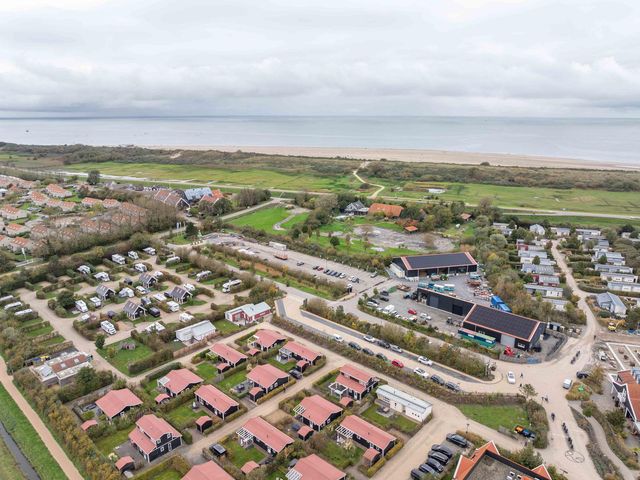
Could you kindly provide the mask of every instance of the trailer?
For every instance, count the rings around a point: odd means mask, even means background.
[[[492,295],[490,299],[490,304],[491,308],[494,308],[500,310],[504,312],[511,313],[512,311],[508,305],[498,296],[496,295]]]
[[[274,256],[276,259],[283,260],[288,260],[288,255],[285,253],[275,253]]]
[[[271,241],[268,244],[269,247],[275,248],[275,249],[284,251],[288,249],[287,245],[279,242]]]

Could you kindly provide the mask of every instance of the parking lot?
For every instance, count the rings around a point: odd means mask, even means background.
[[[246,249],[249,254],[253,254],[270,262],[285,262],[290,270],[303,271],[312,275],[319,275],[333,281],[341,281],[346,284],[352,283],[355,291],[362,292],[384,281],[385,277],[378,275],[372,278],[370,273],[355,267],[350,266],[291,250],[282,250],[263,244],[251,241],[234,234],[217,234],[206,237],[206,241],[212,244],[228,246],[237,250]],[[344,277],[327,277],[323,272],[327,270],[334,271],[344,274]],[[288,258],[284,260],[275,258],[277,254],[285,254]],[[322,267],[322,272],[313,269],[314,267]]]

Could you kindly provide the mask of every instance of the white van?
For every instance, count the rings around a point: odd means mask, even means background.
[[[231,280],[223,284],[222,292],[225,293],[230,293],[231,289],[232,288],[237,286],[241,284],[241,280],[237,279],[235,280]]]
[[[102,330],[106,332],[109,335],[115,335],[116,331],[115,327],[111,322],[107,321],[102,321],[100,325]]]
[[[569,390],[571,387],[573,382],[572,379],[568,378],[564,380],[563,384],[563,388]]]
[[[133,251],[129,251],[128,253],[128,257],[134,260],[138,260],[139,258],[137,252]]]
[[[97,297],[92,297],[89,299],[92,304],[97,308],[101,307],[102,304],[100,299]]]

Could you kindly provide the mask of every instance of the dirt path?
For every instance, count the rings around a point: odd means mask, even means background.
[[[15,402],[37,432],[43,442],[47,447],[53,457],[58,463],[67,477],[71,480],[83,480],[82,476],[50,432],[36,412],[32,408],[15,386],[10,375],[8,375],[4,359],[0,359],[0,381]]]
[[[369,196],[370,199],[374,199],[385,189],[385,185],[373,184],[368,182],[363,179],[359,176],[358,171],[361,168],[365,168],[368,164],[370,162],[365,161],[357,169],[353,171],[353,175],[354,175],[356,179],[362,183],[368,183],[374,186],[379,188]]]

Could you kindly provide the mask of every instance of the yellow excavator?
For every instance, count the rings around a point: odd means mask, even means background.
[[[608,323],[608,330],[614,332],[620,327],[624,326],[625,322],[624,320],[613,320],[609,322]]]

